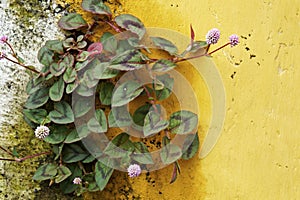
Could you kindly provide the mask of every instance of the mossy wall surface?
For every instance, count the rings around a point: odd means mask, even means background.
[[[230,0],[225,2],[221,0],[210,1],[205,0],[121,0],[119,1],[107,1],[116,14],[125,13],[131,13],[141,19],[147,27],[158,27],[171,29],[189,36],[189,25],[193,24],[197,39],[203,39],[208,30],[215,27],[219,28],[222,32],[220,43],[226,43],[230,34],[235,33],[241,36],[240,45],[234,48],[227,48],[215,54],[213,59],[221,74],[226,92],[226,118],[221,137],[215,148],[205,159],[201,160],[196,157],[189,161],[181,163],[182,173],[176,182],[170,185],[169,181],[172,168],[170,167],[129,180],[125,172],[115,172],[105,191],[93,194],[84,195],[85,199],[193,199],[250,199],[300,199],[300,173],[299,169],[300,159],[300,135],[299,130],[300,98],[296,86],[300,84],[299,67],[300,62],[296,56],[300,49],[299,22],[300,4],[299,0],[281,1],[270,0],[266,1],[254,0],[249,2],[245,1]],[[24,127],[20,114],[22,104],[25,100],[24,83],[28,77],[23,73],[1,64],[1,95],[8,99],[7,103],[1,103],[1,144],[7,147],[19,146],[23,155],[33,153],[42,149],[41,144],[34,138],[29,129]],[[60,199],[61,197],[34,195],[34,189],[39,189],[39,185],[31,181],[31,176],[39,161],[36,159],[21,164],[1,163],[1,171],[0,184],[1,188],[0,199],[18,199],[22,194],[24,199]],[[7,34],[4,30],[12,30],[13,35],[23,35],[31,40],[25,42],[21,39],[15,38],[21,49],[26,48],[22,44],[34,44],[34,39],[27,33],[32,32],[29,28],[25,26],[26,33],[18,32],[22,23],[17,23],[19,18],[11,18],[12,14],[1,12],[15,26],[1,30]],[[182,66],[179,70],[187,75],[195,87],[203,84],[201,79]],[[71,9],[83,14],[79,6],[80,0],[71,1],[67,0],[62,3],[71,5]],[[38,45],[34,47],[29,46],[24,54],[33,59]],[[54,32],[42,33],[50,38],[56,37]],[[38,44],[44,43],[39,34],[36,38]],[[204,126],[209,114],[202,116]],[[34,25],[34,30],[38,30],[39,26]],[[199,105],[203,107],[203,101],[199,101]],[[37,18],[29,18],[36,22]]]

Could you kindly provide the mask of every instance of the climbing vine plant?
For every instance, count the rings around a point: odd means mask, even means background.
[[[149,170],[149,165],[153,165],[157,161],[153,159],[151,152],[143,140],[131,135],[130,131],[137,131],[140,138],[154,137],[161,136],[161,143],[163,147],[160,152],[160,161],[166,165],[173,164],[174,168],[171,178],[171,183],[175,181],[180,170],[178,159],[188,160],[193,157],[199,149],[198,126],[198,115],[190,110],[177,110],[166,117],[161,102],[169,100],[175,80],[169,72],[175,68],[181,62],[205,56],[210,56],[218,50],[228,45],[234,46],[238,44],[238,39],[237,35],[231,35],[227,43],[213,51],[209,51],[211,45],[218,42],[220,35],[219,29],[212,29],[207,33],[205,41],[196,41],[194,31],[191,25],[191,40],[186,49],[181,53],[175,45],[165,37],[146,37],[146,29],[141,21],[133,15],[123,14],[113,17],[109,8],[101,1],[83,0],[82,8],[86,11],[91,13],[94,21],[89,24],[80,14],[70,13],[64,16],[59,20],[58,25],[64,32],[66,37],[62,40],[47,40],[38,53],[38,60],[43,66],[40,71],[32,66],[25,65],[23,60],[15,53],[6,36],[0,38],[1,43],[6,44],[9,49],[9,53],[1,52],[0,58],[8,60],[25,68],[34,74],[33,78],[28,82],[26,89],[28,98],[24,105],[24,119],[33,128],[35,136],[45,142],[51,144],[52,151],[25,157],[19,159],[16,152],[9,152],[5,147],[0,147],[14,158],[1,160],[20,161],[49,153],[51,161],[40,166],[32,178],[37,181],[49,180],[51,184],[59,184],[64,193],[80,193],[103,190],[108,182],[116,166],[120,169],[128,172],[129,177],[139,176],[141,172]],[[96,134],[105,135],[113,128],[119,128],[123,130],[107,142],[101,143],[101,150],[91,152],[83,142],[87,138]],[[147,100],[134,111],[128,112],[128,104],[142,97]],[[101,37],[95,41],[94,33],[104,26],[110,26],[110,32],[103,32]],[[152,54],[154,47],[164,52],[165,58],[154,58]],[[183,145],[180,147],[172,143],[172,137],[183,136]],[[130,72],[134,78],[120,81],[123,75]],[[150,81],[144,83],[141,79],[141,72],[150,77]],[[90,97],[94,97],[94,101],[88,101]]]

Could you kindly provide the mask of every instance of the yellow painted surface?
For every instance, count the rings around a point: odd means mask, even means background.
[[[112,181],[104,192],[86,196],[87,199],[128,199],[157,199],[187,200],[242,199],[260,199],[265,200],[272,199],[300,199],[300,103],[298,87],[300,83],[300,60],[296,57],[300,49],[300,0],[281,1],[269,0],[263,1],[259,0],[247,1],[230,0],[226,1],[220,0],[122,0],[118,6],[113,5],[118,13],[130,13],[140,18],[147,27],[159,27],[171,29],[188,35],[190,22],[195,30],[197,39],[204,39],[206,32],[213,27],[219,28],[222,33],[220,44],[225,43],[230,34],[235,33],[241,36],[241,42],[239,46],[234,48],[227,48],[215,54],[213,59],[219,70],[223,80],[227,96],[225,124],[219,141],[209,156],[202,160],[195,158],[181,164],[182,173],[174,184],[170,185],[169,181],[172,167],[150,173],[150,176],[143,175],[135,179],[128,180],[125,173],[121,172],[114,173]],[[197,85],[197,78],[190,74],[190,80],[196,80]]]

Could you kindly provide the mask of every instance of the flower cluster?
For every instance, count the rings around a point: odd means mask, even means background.
[[[235,34],[234,34],[229,37],[229,38],[231,46],[232,47],[238,45],[239,41],[239,37]]]
[[[73,184],[80,185],[82,182],[81,178],[77,177],[76,176],[73,180]]]
[[[220,31],[216,28],[214,28],[210,30],[206,35],[206,43],[210,45],[211,44],[216,44],[220,38]],[[236,34],[232,34],[229,38],[229,43],[226,45],[230,44],[232,46],[230,47],[236,46],[239,42],[239,38]]]
[[[137,164],[133,164],[129,166],[127,170],[128,172],[128,174],[131,178],[139,176],[141,173],[141,167]]]
[[[38,126],[35,130],[35,136],[40,139],[43,139],[49,135],[50,131],[48,127],[46,126],[40,125],[42,126]]]
[[[8,39],[8,37],[4,35],[0,37],[0,43],[6,43]]]
[[[206,36],[206,40],[207,44],[216,44],[218,41],[220,37],[220,31],[216,28],[211,29],[209,32],[208,32]]]

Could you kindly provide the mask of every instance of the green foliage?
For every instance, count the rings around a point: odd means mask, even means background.
[[[183,53],[179,54],[176,46],[170,41],[161,37],[149,37],[143,24],[137,17],[125,13],[114,18],[108,6],[101,0],[82,0],[82,6],[84,10],[93,14],[94,24],[88,24],[81,15],[74,13],[67,14],[58,21],[58,26],[66,32],[66,38],[62,40],[57,39],[46,41],[39,51],[37,56],[39,61],[43,66],[40,74],[29,81],[26,87],[28,98],[24,106],[24,118],[31,127],[35,128],[40,125],[44,125],[50,128],[50,134],[42,140],[52,145],[53,155],[50,162],[41,166],[36,172],[32,179],[39,181],[48,180],[59,185],[65,194],[104,190],[116,166],[125,169],[132,163],[139,164],[143,170],[147,170],[154,166],[159,158],[153,157],[149,147],[142,138],[137,142],[137,137],[156,137],[163,145],[158,154],[162,163],[166,165],[174,163],[174,169],[171,182],[175,181],[180,170],[178,162],[181,158],[185,160],[192,158],[199,148],[199,140],[197,132],[198,116],[191,111],[183,110],[168,114],[161,105],[163,101],[168,101],[173,89],[175,79],[170,72],[176,67],[185,54],[199,52],[209,47],[204,41],[192,41]],[[115,30],[105,33],[96,41],[91,40],[95,26],[101,27],[106,25],[111,27]],[[97,136],[106,136],[111,128],[122,128],[122,132],[115,135],[111,141],[102,140],[98,141]],[[158,49],[168,52],[167,58],[153,58],[152,51],[154,45]],[[96,143],[95,147],[103,145],[101,149],[93,152],[85,146],[85,139],[92,140]],[[184,137],[182,146],[174,145],[169,135]],[[80,178],[84,181],[78,186],[73,183],[74,178]],[[132,109],[133,102],[138,103],[137,109]],[[127,72],[130,78],[121,79]],[[115,36],[113,31],[121,33]],[[144,40],[151,43],[145,44]],[[148,77],[146,82],[143,77]]]

